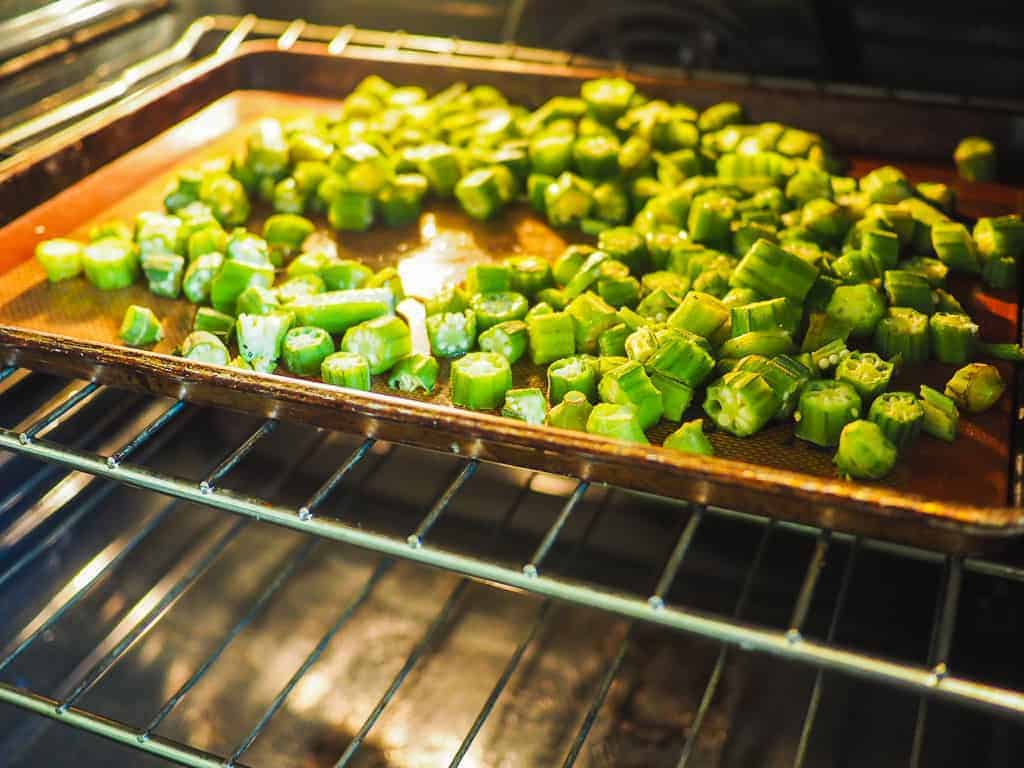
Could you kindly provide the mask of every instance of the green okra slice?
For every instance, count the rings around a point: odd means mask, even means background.
[[[371,390],[371,378],[369,362],[360,353],[342,351],[331,354],[321,362],[321,378],[326,384],[367,391]]]
[[[488,410],[496,408],[504,401],[507,391],[511,389],[512,381],[511,369],[506,358],[496,353],[480,352],[471,352],[452,362],[450,380],[452,402],[457,405],[477,410]]]
[[[797,410],[794,414],[796,425],[794,433],[796,437],[823,447],[834,447],[838,444],[841,432],[846,425],[860,418],[862,406],[861,399],[854,387],[844,381],[816,380],[806,384],[801,394]]]
[[[429,394],[433,392],[437,381],[439,370],[439,364],[433,356],[420,353],[413,353],[397,361],[391,370],[388,379],[388,386],[403,392],[413,392],[421,390]]]
[[[314,376],[319,374],[324,360],[335,352],[334,342],[329,334],[321,328],[306,326],[291,328],[283,338],[282,347],[285,368],[292,373],[302,376]]]
[[[840,474],[848,478],[877,480],[884,477],[892,471],[897,459],[897,449],[886,437],[881,428],[870,420],[854,420],[842,429],[838,442],[838,448],[834,461]]]
[[[703,420],[695,419],[684,423],[664,440],[663,446],[670,449],[693,454],[708,456],[714,456],[714,451],[712,445],[703,431]]]
[[[376,375],[390,369],[398,360],[412,353],[412,341],[410,329],[402,319],[393,315],[388,315],[361,322],[345,331],[341,345],[342,351],[355,352],[365,357],[369,364],[371,374]]]
[[[138,305],[130,305],[126,311],[119,330],[119,337],[129,346],[148,346],[155,343],[163,338],[163,334],[160,322],[151,309]]]

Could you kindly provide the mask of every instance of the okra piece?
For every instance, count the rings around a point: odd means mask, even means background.
[[[782,330],[793,336],[798,329],[802,314],[800,308],[788,299],[784,298],[762,300],[731,308],[731,332],[734,337],[752,331]]]
[[[511,368],[506,358],[496,353],[480,352],[472,352],[452,362],[450,376],[451,396],[453,404],[477,410],[487,410],[497,408],[503,401],[512,384]]]
[[[892,471],[897,459],[897,449],[885,436],[877,424],[866,420],[855,420],[843,428],[838,441],[838,448],[834,461],[840,474],[846,478],[876,480],[884,477]]]
[[[617,323],[602,332],[598,339],[598,352],[600,356],[623,356],[626,354],[625,343],[631,332],[627,326],[623,323]]]
[[[650,374],[659,373],[681,382],[692,389],[699,387],[714,371],[715,361],[702,337],[672,334],[659,343],[654,351],[644,361],[645,368]]]
[[[919,402],[923,410],[921,429],[924,433],[952,443],[956,437],[959,419],[959,412],[953,399],[932,388],[922,384],[919,393]]]
[[[273,259],[276,264],[279,260],[282,263],[300,250],[303,243],[315,230],[313,223],[305,217],[290,213],[279,213],[269,217],[264,224],[263,231],[263,237],[271,251],[278,253],[278,259]]]
[[[253,366],[255,370],[263,372],[273,372],[281,355],[283,341],[294,321],[294,316],[289,312],[278,312],[265,315],[239,315],[236,322],[236,336],[240,355]]]
[[[761,297],[753,290],[746,288],[731,288],[726,295],[721,298],[722,303],[730,309],[760,301]]]
[[[914,187],[920,196],[946,213],[952,213],[956,206],[956,193],[953,188],[943,183],[931,182],[921,182]]]
[[[100,290],[116,290],[130,286],[139,275],[139,257],[134,243],[110,237],[92,242],[82,250],[82,266],[87,280]]]
[[[534,364],[540,365],[573,355],[575,351],[575,330],[572,316],[565,312],[556,312],[549,314],[531,316],[527,321],[531,358]]]
[[[569,245],[555,261],[552,269],[552,273],[555,283],[560,286],[566,286],[579,271],[590,255],[596,251],[593,247],[585,245]]]
[[[887,439],[901,452],[911,445],[917,438],[920,433],[924,416],[924,410],[914,395],[908,392],[886,392],[875,398],[868,411],[868,419],[878,425]]]
[[[151,293],[168,298],[177,298],[181,291],[182,282],[187,262],[183,256],[171,253],[150,253],[143,256],[141,262],[142,270],[148,282],[148,287]]]
[[[831,318],[849,327],[849,336],[855,338],[870,338],[879,322],[885,314],[886,306],[884,298],[872,285],[864,283],[856,285],[843,285],[836,287],[826,309],[826,314]]]
[[[574,140],[572,135],[554,135],[548,134],[538,136],[531,141],[528,148],[532,174],[549,177],[553,182],[555,177],[568,171],[572,164],[572,152]]]
[[[478,293],[470,299],[470,306],[476,314],[476,319],[479,330],[483,331],[497,324],[513,320],[523,320],[529,308],[528,300],[521,294],[509,291]]]
[[[235,368],[240,370],[253,371],[253,367],[245,360],[238,354],[226,364],[230,367]]]
[[[273,262],[268,244],[264,239],[241,228],[237,228],[231,232],[226,244],[225,256],[228,261],[236,261],[255,266],[276,266]]]
[[[952,269],[964,272],[978,273],[981,268],[979,249],[965,226],[961,223],[949,221],[934,224],[931,228],[931,244],[938,258]]]
[[[266,288],[259,286],[250,286],[239,295],[235,307],[238,314],[265,315],[281,310],[281,303],[277,289]]]
[[[979,326],[966,315],[951,313],[936,313],[929,319],[929,328],[932,354],[937,361],[948,364],[963,365],[974,358],[979,330]]]
[[[902,171],[892,166],[883,166],[872,171],[861,178],[859,184],[861,190],[868,195],[869,200],[873,203],[894,204],[913,196],[913,190]]]
[[[641,326],[628,335],[624,346],[626,355],[629,359],[644,364],[654,353],[659,348],[660,343],[653,327]]]
[[[393,302],[396,304],[405,298],[405,293],[401,277],[398,271],[395,267],[385,267],[373,275],[366,283],[366,289],[376,289],[389,291],[392,297]]]
[[[727,250],[731,241],[731,222],[735,216],[735,201],[728,197],[712,193],[705,193],[694,199],[688,213],[687,228],[692,242]]]
[[[796,437],[823,447],[834,447],[838,444],[842,430],[848,424],[860,418],[862,406],[861,399],[854,387],[844,381],[816,380],[807,383],[802,391],[794,418],[796,425],[794,432]]]
[[[124,240],[132,241],[134,238],[134,228],[122,220],[118,219],[111,219],[90,228],[88,240],[91,242],[108,237],[112,237]]]
[[[531,173],[527,179],[527,198],[532,209],[537,213],[542,214],[546,214],[546,209],[544,199],[544,192],[548,185],[555,181],[554,176],[541,173]]]
[[[424,302],[427,316],[449,312],[461,312],[468,308],[469,304],[466,294],[460,287],[448,285],[439,292]]]
[[[430,186],[425,176],[417,172],[397,175],[392,183],[383,188],[377,195],[377,201],[384,224],[389,227],[400,227],[409,225],[418,219],[422,206],[422,201]]]
[[[224,254],[227,244],[227,234],[218,222],[214,225],[208,226],[192,233],[188,238],[187,253],[189,260],[193,262],[202,256],[212,253]]]
[[[169,190],[164,199],[164,205],[168,212],[175,213],[179,210],[198,200],[199,189],[202,178],[201,172],[193,171],[185,171],[178,176],[173,187]]]
[[[592,135],[578,137],[573,144],[573,164],[577,172],[582,176],[588,179],[600,180],[609,178],[616,175],[618,171],[618,156],[621,149],[620,143],[617,137],[613,135]]]
[[[530,424],[539,425],[544,424],[548,409],[547,403],[541,390],[535,387],[530,388],[510,389],[506,392],[504,403],[501,410],[502,416],[519,420]]]
[[[1014,290],[1017,284],[1018,263],[1014,257],[993,257],[984,263],[981,270],[983,282],[989,287],[998,290]]]
[[[295,314],[297,321],[300,325],[320,327],[332,334],[342,333],[359,323],[393,313],[394,296],[388,288],[365,288],[324,292],[297,298],[288,305],[288,309]]]
[[[551,265],[546,259],[540,257],[526,256],[509,257],[505,262],[510,271],[510,289],[529,298],[535,297],[539,291],[554,286]]]
[[[706,456],[714,456],[714,451],[712,445],[703,431],[703,421],[699,418],[684,423],[664,440],[663,447],[682,452]]]
[[[230,358],[230,354],[224,343],[212,333],[204,331],[193,331],[183,340],[180,350],[180,355],[186,359],[195,361],[220,365],[228,365]]]
[[[557,227],[566,227],[576,225],[583,219],[587,218],[593,206],[593,186],[585,180],[569,172],[563,172],[544,190],[544,202],[548,220],[551,225]]]
[[[586,81],[581,88],[581,95],[587,106],[588,113],[595,119],[603,123],[612,123],[622,116],[628,108],[635,93],[635,86],[627,81],[619,78],[606,78]]]
[[[874,228],[865,230],[862,234],[860,247],[861,253],[872,263],[874,275],[881,276],[886,270],[897,268],[899,257],[899,237],[893,232],[881,229]]]
[[[645,237],[631,227],[622,226],[607,229],[598,236],[598,250],[607,254],[610,258],[625,264],[634,275],[643,274],[647,269],[648,263],[648,255]]]
[[[222,339],[226,345],[234,335],[236,318],[208,307],[199,307],[193,321],[193,331],[208,331]]]
[[[1001,360],[1015,362],[1024,362],[1024,348],[1017,344],[1009,343],[979,343],[978,350],[982,356]]]
[[[650,375],[651,382],[662,395],[663,417],[668,420],[677,422],[681,420],[683,412],[691,405],[694,390],[682,382],[669,376],[653,371]]]
[[[328,291],[348,290],[362,288],[373,276],[373,270],[358,261],[345,259],[330,259],[318,270],[318,274],[323,280]]]
[[[609,260],[608,255],[602,251],[594,251],[588,255],[586,259],[565,286],[564,291],[567,299],[571,300],[591,288],[601,276],[601,269],[604,263]]]
[[[328,210],[328,220],[332,228],[343,231],[366,231],[373,225],[375,216],[375,201],[373,195],[349,190],[341,190],[330,202]]]
[[[62,238],[41,241],[35,248],[35,257],[45,271],[49,282],[55,283],[78,276],[82,271],[83,246],[78,241]]]
[[[246,164],[259,176],[281,176],[287,171],[289,160],[289,146],[280,122],[272,118],[264,118],[259,121],[247,139]]]
[[[391,163],[382,154],[378,148],[367,142],[356,142],[342,147],[332,155],[330,166],[332,170],[343,178],[347,190],[356,194],[374,197],[393,179],[394,173]]]
[[[153,253],[175,253],[184,254],[186,245],[186,239],[184,235],[182,221],[179,217],[151,211],[145,211],[138,214],[135,224],[135,239],[140,255],[144,256]]]
[[[890,306],[896,307],[908,307],[929,316],[934,310],[934,303],[930,286],[927,280],[919,274],[906,270],[887,270],[884,276],[883,282]]]
[[[849,222],[842,208],[830,200],[824,199],[814,199],[805,204],[801,211],[800,225],[809,231],[817,242],[824,244],[841,242],[849,227]]]
[[[478,343],[481,350],[500,354],[508,360],[510,364],[514,364],[525,354],[528,343],[528,331],[527,324],[520,320],[511,320],[494,325],[478,335]]]
[[[126,311],[119,330],[119,335],[122,341],[131,346],[148,346],[161,340],[163,336],[161,325],[159,320],[150,308],[137,305],[130,305]]]
[[[744,287],[749,288],[768,298],[779,297],[786,297],[802,304],[815,281],[818,274],[818,269],[797,256],[790,253],[765,239],[759,239],[741,260],[732,273],[729,283],[731,287]]]
[[[891,359],[898,354],[904,364],[913,365],[921,363],[928,359],[930,347],[928,316],[910,308],[891,307],[886,317],[879,321],[874,336],[874,345],[877,352],[884,358]]]
[[[308,274],[314,274],[322,277],[321,272],[331,261],[330,255],[326,252],[317,250],[301,253],[291,260],[285,271],[286,277],[290,278]]]
[[[945,396],[952,398],[957,407],[970,413],[979,413],[989,409],[998,401],[1005,389],[1006,385],[997,369],[992,365],[981,363],[971,363],[956,371],[945,387]]]
[[[759,354],[770,358],[776,355],[796,353],[796,348],[791,336],[784,331],[776,330],[769,331],[752,331],[729,339],[723,343],[719,349],[719,356],[730,358],[739,358],[752,354]]]
[[[666,320],[670,327],[691,332],[707,339],[711,339],[721,334],[730,321],[730,310],[722,301],[709,294],[691,290],[683,299],[678,306]]]
[[[472,349],[477,340],[478,323],[476,314],[471,308],[460,312],[448,312],[426,316],[426,325],[432,353],[438,357],[451,358],[463,355]]]
[[[473,171],[459,180],[454,189],[455,196],[464,211],[473,218],[479,220],[487,220],[497,214],[504,206],[503,196],[495,169],[491,167],[484,167]]]
[[[648,444],[649,442],[640,424],[638,409],[630,404],[598,403],[591,411],[586,424],[586,431],[590,434],[643,444]]]
[[[761,374],[748,371],[734,371],[726,374],[707,387],[703,409],[717,426],[737,436],[744,437],[752,435],[764,427],[779,411],[780,404],[772,388]]]
[[[379,317],[365,321],[348,329],[343,336],[341,347],[343,351],[360,353],[369,362],[371,374],[375,375],[390,369],[398,360],[412,352],[411,332],[405,322],[396,316],[391,315]]]
[[[342,351],[330,355],[324,359],[321,365],[321,378],[325,383],[337,386],[366,391],[371,390],[371,381],[370,366],[365,357],[358,353]]]
[[[413,392],[421,390],[429,394],[434,391],[439,371],[439,364],[433,356],[420,353],[413,353],[399,360],[391,369],[388,379],[388,386],[403,392]]]
[[[994,144],[984,137],[970,136],[960,141],[954,152],[954,160],[961,178],[971,181],[978,181],[987,182],[995,180],[997,171],[996,150]]]
[[[455,151],[452,147],[439,143],[432,143],[417,147],[413,155],[418,172],[427,178],[431,191],[440,197],[445,198],[451,197],[460,176],[460,170]]]
[[[471,266],[467,271],[465,281],[467,293],[471,296],[483,293],[497,293],[511,291],[511,270],[507,265],[499,264],[478,263]]]
[[[190,302],[198,304],[209,300],[211,287],[214,278],[221,268],[224,262],[222,254],[218,252],[209,252],[195,257],[188,266],[185,271],[182,282],[182,292]]]
[[[1002,257],[1018,258],[1024,255],[1024,221],[1017,214],[997,217],[983,217],[978,219],[974,226],[973,233],[973,238],[982,260],[987,261],[993,258]]]
[[[583,393],[575,391],[568,391],[562,401],[549,410],[546,417],[546,423],[550,426],[577,431],[586,431],[587,421],[594,406],[590,402]]]
[[[799,396],[804,386],[811,378],[811,370],[795,359],[787,355],[780,355],[770,359],[760,355],[751,355],[738,360],[732,370],[737,371],[749,371],[761,374],[772,389],[780,405],[774,418],[788,418],[796,408]]]
[[[603,332],[617,323],[618,319],[615,309],[598,296],[591,293],[585,293],[574,298],[567,307],[566,312],[572,317],[575,339],[575,349],[580,352],[593,353],[597,351],[599,337]]]
[[[210,289],[210,299],[215,309],[230,314],[235,314],[237,300],[244,290],[252,286],[271,288],[275,275],[273,266],[268,265],[255,265],[236,260],[225,260],[211,282]]]
[[[743,122],[745,118],[745,113],[743,108],[739,103],[727,101],[718,103],[709,107],[702,112],[697,120],[697,126],[702,133],[710,133],[721,129],[727,126]]]
[[[577,355],[558,360],[550,364],[547,369],[548,397],[552,405],[561,402],[567,392],[576,391],[583,393],[589,401],[597,401],[598,370],[596,358],[589,355]]]
[[[239,181],[224,171],[204,174],[200,185],[199,200],[208,206],[222,226],[229,227],[244,225],[251,213],[251,206],[245,189]]]
[[[835,370],[835,380],[846,382],[855,388],[864,403],[869,403],[888,388],[894,371],[894,364],[884,360],[875,353],[871,352],[865,353],[854,351],[841,360]]]
[[[604,374],[601,378],[598,387],[598,394],[603,402],[634,405],[637,409],[637,418],[641,429],[645,430],[656,424],[663,414],[663,405],[661,393],[655,388],[642,365],[634,361],[630,361]]]
[[[831,373],[836,367],[850,352],[843,340],[836,339],[810,353],[812,368],[819,376]]]
[[[597,281],[597,292],[601,299],[614,308],[637,305],[641,292],[641,283],[633,276],[609,276],[605,274],[606,270],[602,269]],[[604,264],[621,264],[618,262],[607,262]]]
[[[335,352],[334,342],[329,334],[321,328],[301,326],[290,329],[283,339],[282,348],[285,368],[292,373],[302,376],[314,376],[320,373],[324,360]]]

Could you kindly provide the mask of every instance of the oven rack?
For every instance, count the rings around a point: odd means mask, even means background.
[[[91,407],[108,387],[74,380],[15,427],[0,429],[0,447],[44,463],[0,499],[0,509],[7,510],[62,472],[58,487],[81,474],[102,480],[107,494],[123,484],[231,513],[239,518],[223,537],[204,543],[203,552],[145,615],[59,698],[0,682],[0,701],[189,766],[237,765],[246,744],[232,757],[212,756],[154,735],[160,713],[144,726],[111,721],[76,705],[83,696],[199,577],[249,519],[307,533],[310,547],[322,537],[383,554],[383,563],[404,560],[450,571],[472,579],[529,592],[551,601],[562,601],[716,640],[722,649],[702,699],[696,730],[712,701],[730,646],[819,667],[794,764],[799,766],[813,727],[825,670],[839,672],[902,688],[921,696],[914,745],[922,740],[929,698],[939,697],[1024,720],[1024,692],[961,677],[948,667],[964,574],[1015,582],[1024,582],[1024,569],[993,559],[944,555],[919,549],[716,508],[679,503],[682,529],[648,594],[617,590],[547,572],[548,556],[590,487],[585,480],[573,480],[559,512],[526,561],[517,565],[496,561],[479,549],[457,550],[433,545],[430,532],[483,462],[463,458],[455,476],[406,536],[376,533],[319,512],[335,497],[345,498],[346,479],[381,453],[373,438],[364,439],[303,504],[289,508],[220,487],[220,481],[276,429],[277,421],[266,420],[197,482],[152,471],[133,459],[157,450],[197,409],[185,403],[146,398],[145,416],[118,447],[104,455],[48,439],[49,435]],[[774,531],[785,529],[815,541],[787,627],[779,629],[748,623],[741,618],[750,588],[756,582],[759,555],[751,563],[733,614],[711,614],[673,603],[667,597],[702,522],[715,517],[727,517],[761,529],[761,550]],[[863,549],[875,549],[938,565],[944,573],[937,595],[928,664],[909,664],[834,644],[833,638],[855,570],[856,554]],[[153,526],[149,526],[63,601],[35,619],[0,659],[0,674],[135,547]],[[804,625],[824,563],[838,545],[848,550],[841,586],[835,597],[829,631],[821,638],[805,636]],[[103,493],[82,500],[82,486],[74,486],[58,505],[78,507],[56,529],[0,572],[0,588],[35,562],[52,543],[99,507]],[[451,615],[461,589],[453,595],[364,726],[363,737]],[[346,607],[340,619],[284,688],[251,735],[250,744],[358,605],[359,600]],[[535,628],[517,649],[473,730],[478,730],[536,633]],[[628,634],[611,662],[589,712],[596,717],[628,648]],[[0,409],[6,391],[38,374],[12,367],[0,371]],[[216,653],[161,710],[164,716],[216,662]],[[576,754],[585,740],[594,717],[589,717],[577,736]],[[276,589],[259,597],[246,617],[259,611]],[[221,651],[246,626],[245,618],[222,642]],[[366,585],[364,600],[387,565],[382,565]],[[358,737],[337,765],[345,765],[358,748]]]
[[[680,761],[682,765],[712,703],[730,648],[735,646],[818,667],[793,764],[802,765],[828,670],[899,687],[920,696],[910,765],[920,760],[930,698],[938,697],[1024,720],[1024,692],[953,674],[949,667],[964,576],[969,574],[1000,582],[1024,582],[1024,569],[996,559],[951,556],[718,508],[679,504],[683,528],[649,593],[614,591],[592,583],[549,574],[545,567],[555,543],[591,488],[579,480],[526,563],[498,563],[481,551],[444,549],[431,544],[430,532],[481,462],[465,459],[454,479],[405,537],[372,533],[318,513],[328,500],[341,495],[349,474],[381,453],[372,439],[364,440],[303,505],[287,508],[221,488],[218,483],[277,428],[273,420],[266,421],[234,449],[198,483],[155,472],[132,460],[153,453],[194,415],[194,406],[149,399],[130,435],[117,449],[102,455],[46,436],[92,407],[107,388],[88,382],[69,382],[60,393],[17,426],[0,430],[0,448],[44,463],[0,500],[0,510],[8,511],[40,487],[61,488],[50,510],[73,509],[58,526],[0,572],[0,589],[33,565],[55,541],[93,514],[109,494],[124,485],[207,506],[239,517],[221,538],[205,542],[139,621],[67,691],[57,697],[0,682],[0,701],[184,765],[201,766],[236,765],[302,677],[373,589],[389,561],[407,560],[544,597],[597,609],[637,622],[655,624],[719,641],[721,648]],[[161,720],[213,666],[222,651],[271,599],[290,569],[264,591],[215,652],[147,724],[120,723],[75,705],[215,560],[248,519],[306,533],[308,548],[324,537],[380,553],[386,559],[280,692],[234,755],[213,755],[155,734]],[[143,61],[91,93],[44,113],[31,115],[0,135],[0,151],[9,152],[134,93],[191,60],[213,34],[219,37],[211,56],[229,56],[249,37],[274,37],[283,50],[301,39],[324,42],[335,55],[355,46],[562,64],[586,63],[565,53],[390,32],[243,17],[211,16],[196,20],[175,46]],[[913,664],[834,644],[835,634],[855,572],[856,554],[863,550],[881,550],[898,557],[928,562],[942,569],[931,633],[927,664]],[[742,592],[731,614],[708,614],[665,599],[702,523],[720,516],[760,529],[762,546],[749,565]],[[764,546],[775,531],[785,529],[815,542],[787,627],[780,630],[749,623],[742,618]],[[0,674],[156,527],[148,523],[66,599],[23,629],[18,643],[0,656]],[[840,546],[849,552],[825,637],[805,636],[804,625],[826,558]],[[337,765],[346,765],[405,678],[449,620],[461,594],[461,585],[441,610]],[[574,764],[626,655],[628,634],[613,657],[563,765]],[[458,753],[464,755],[541,626],[542,613],[511,657]],[[733,75],[738,81],[799,90],[851,88]],[[0,372],[0,402],[13,385],[42,375],[9,367]],[[858,87],[857,94],[920,100],[929,96]],[[962,99],[965,104],[1000,107],[1007,104]],[[289,567],[294,568],[307,551],[304,547]]]

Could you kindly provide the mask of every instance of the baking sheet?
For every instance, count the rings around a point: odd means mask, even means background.
[[[93,359],[93,369],[120,384],[167,393],[177,391],[161,375],[196,383],[179,389],[184,396],[248,411],[290,413],[299,419],[375,433],[386,422],[407,441],[545,468],[569,467],[578,474],[716,504],[745,502],[748,510],[906,539],[914,526],[930,528],[940,541],[1014,533],[1020,521],[1020,511],[1006,507],[1011,492],[1012,404],[1009,396],[987,414],[962,420],[962,435],[954,445],[923,438],[884,485],[857,485],[836,480],[830,454],[793,439],[789,425],[774,426],[750,440],[713,432],[711,436],[721,460],[707,460],[655,449],[620,445],[593,437],[549,431],[448,407],[444,383],[433,397],[409,397],[374,382],[380,397],[362,396],[299,380],[223,371],[194,373],[207,367],[119,346],[116,334],[123,311],[130,303],[146,303],[164,319],[165,339],[152,352],[170,354],[190,328],[194,307],[184,300],[172,301],[152,296],[140,285],[112,293],[98,292],[81,279],[50,286],[31,257],[31,248],[39,239],[66,235],[83,237],[92,224],[113,217],[131,218],[139,210],[158,207],[168,183],[178,170],[238,149],[251,123],[263,115],[330,109],[335,101],[270,91],[232,92],[161,135],[98,170],[0,231],[0,345],[11,350],[10,359],[39,360],[70,373],[86,369],[83,358]],[[375,267],[398,264],[409,294],[422,295],[459,276],[472,262],[523,253],[555,258],[567,242],[584,239],[577,233],[558,233],[520,206],[493,223],[474,223],[449,204],[431,204],[416,225],[403,229],[340,234],[339,255],[360,259]],[[1017,310],[1012,296],[989,296],[970,284],[956,286],[992,341],[1015,338]],[[936,364],[897,384],[914,390],[921,381],[941,386],[949,371]],[[516,385],[540,383],[544,371],[522,364],[515,366]],[[965,201],[972,213],[1004,212],[983,196]],[[326,412],[327,402],[344,403],[344,415]],[[650,434],[658,442],[670,429],[665,423]]]

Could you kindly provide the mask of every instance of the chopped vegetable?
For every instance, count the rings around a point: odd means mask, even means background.
[[[992,407],[1001,396],[1006,386],[998,370],[994,366],[982,363],[971,363],[958,370],[946,384],[945,395],[953,400],[957,407],[970,413],[980,413]]]
[[[703,431],[703,423],[701,419],[696,419],[684,423],[664,440],[663,446],[667,448],[693,454],[708,456],[714,455],[713,447]]]
[[[838,448],[834,461],[841,475],[854,479],[881,479],[891,472],[897,460],[897,449],[887,438],[879,426],[873,422],[865,420],[855,420],[843,427],[838,442]]]
[[[439,365],[436,359],[432,356],[420,353],[413,353],[399,360],[391,369],[388,379],[388,386],[403,392],[413,392],[421,390],[429,394],[433,392],[437,381],[439,370]]]
[[[530,388],[510,389],[506,392],[504,404],[501,410],[502,415],[532,424],[539,425],[544,423],[548,410],[547,403],[541,390],[535,387]]]
[[[511,369],[506,358],[496,353],[480,352],[472,352],[454,361],[451,367],[451,397],[454,404],[477,410],[485,410],[497,408],[503,401],[512,383]]]
[[[155,343],[163,338],[162,328],[159,320],[150,308],[137,305],[130,305],[125,314],[119,332],[120,338],[127,344],[131,346],[147,346]]]

